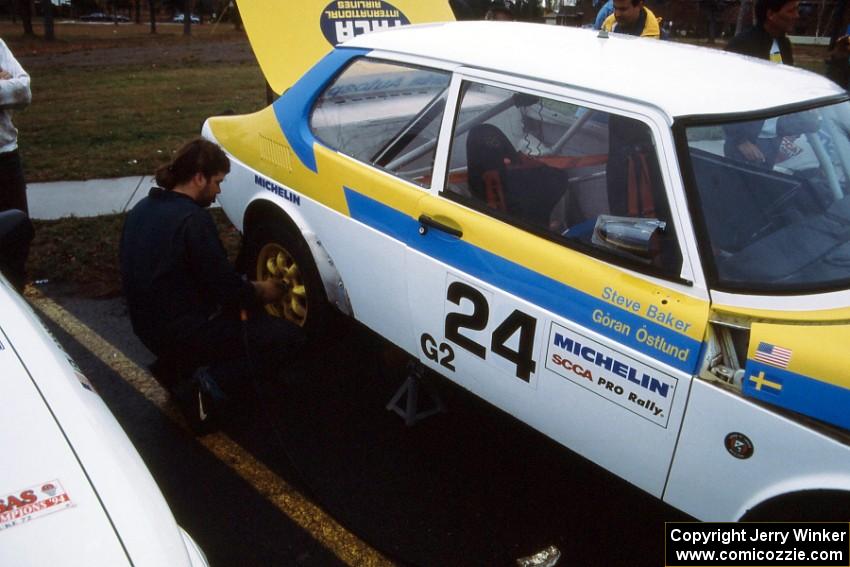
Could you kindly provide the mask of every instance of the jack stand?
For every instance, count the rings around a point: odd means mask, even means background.
[[[421,380],[424,374],[425,368],[419,361],[409,361],[407,365],[407,377],[387,405],[386,410],[395,412],[404,419],[406,426],[410,427],[428,417],[445,411],[445,405],[437,393]],[[433,402],[433,407],[423,411],[418,411],[419,405],[419,391],[422,384]],[[406,398],[403,406],[399,403],[402,397]]]

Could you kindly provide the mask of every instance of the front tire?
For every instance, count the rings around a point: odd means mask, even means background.
[[[285,283],[288,290],[279,302],[266,305],[267,312],[274,316],[283,318],[304,329],[308,336],[312,338],[324,332],[329,316],[330,306],[327,300],[322,281],[309,248],[301,234],[294,225],[281,221],[263,223],[248,233],[248,253],[246,267],[249,278],[258,281],[274,279]]]

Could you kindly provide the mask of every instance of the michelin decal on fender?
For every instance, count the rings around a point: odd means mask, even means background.
[[[254,178],[255,184],[280,197],[295,204],[295,205],[300,206],[300,196],[281,186],[259,175],[255,174]]]
[[[554,322],[550,329],[549,343],[546,361],[547,369],[660,426],[666,428],[677,382],[676,378],[659,372],[639,362],[607,348],[595,341],[572,332]]]
[[[399,10],[389,3],[382,0],[334,0],[323,10],[320,20],[320,24],[323,35],[332,46],[336,45],[368,32],[387,29],[410,24],[409,19]]]

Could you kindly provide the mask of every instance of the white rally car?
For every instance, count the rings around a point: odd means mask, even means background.
[[[0,394],[4,407],[0,421],[0,446],[4,452],[0,469],[0,566],[67,567],[169,566],[200,567],[209,565],[198,545],[178,526],[157,486],[129,439],[83,374],[55,342],[21,296],[0,275]]]
[[[252,277],[285,279],[292,291],[274,312],[316,331],[329,305],[349,314],[443,375],[630,482],[701,519],[850,517],[850,104],[847,93],[824,78],[801,70],[698,47],[563,27],[497,22],[463,22],[401,26],[427,20],[423,2],[299,2],[297,13],[271,10],[261,2],[245,0],[239,4],[256,54],[269,82],[282,96],[269,107],[251,115],[210,118],[203,134],[227,150],[233,165],[219,198],[228,217],[245,234]],[[335,40],[378,29],[334,46]]]

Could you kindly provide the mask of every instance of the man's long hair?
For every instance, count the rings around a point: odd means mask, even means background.
[[[177,151],[171,163],[160,167],[156,170],[155,177],[157,185],[165,189],[170,190],[191,180],[197,173],[201,173],[206,179],[220,173],[230,173],[230,161],[222,149],[216,144],[203,138],[197,138],[185,144]]]

